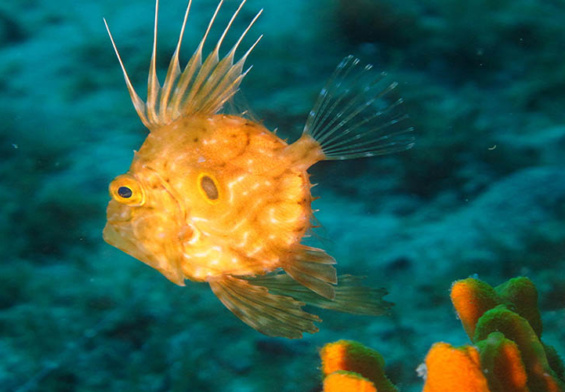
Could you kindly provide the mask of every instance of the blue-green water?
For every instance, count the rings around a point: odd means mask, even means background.
[[[243,100],[257,119],[291,141],[297,138],[319,91],[340,59],[352,53],[395,78],[418,137],[416,146],[407,152],[378,158],[320,163],[312,169],[318,221],[323,225],[320,244],[337,259],[339,272],[367,276],[366,283],[389,289],[388,299],[396,304],[391,316],[372,318],[322,311],[321,332],[293,341],[263,336],[237,320],[213,295],[206,284],[189,283],[178,288],[154,270],[103,242],[108,182],[126,169],[147,134],[132,106],[102,19],[107,19],[134,84],[143,97],[151,48],[154,4],[151,0],[52,1],[20,0],[0,5],[0,323],[0,391],[320,391],[318,350],[324,343],[343,338],[354,339],[379,350],[387,360],[387,373],[402,391],[420,391],[422,383],[415,371],[433,342],[442,340],[457,345],[469,343],[447,298],[451,282],[474,274],[494,285],[521,274],[530,277],[539,288],[545,340],[565,354],[565,170],[565,50],[564,1],[396,1],[344,0],[249,0],[233,29],[239,31],[261,8],[265,10],[250,35],[265,35],[247,61],[254,66],[242,84]],[[162,77],[174,49],[186,3],[181,0],[161,0],[159,30],[159,70]],[[190,57],[217,4],[212,0],[194,0],[184,43],[183,62]],[[238,3],[230,0],[220,18],[227,20]]]

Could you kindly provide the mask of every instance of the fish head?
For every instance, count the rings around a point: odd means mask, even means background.
[[[180,220],[184,212],[179,210],[179,204],[158,175],[150,171],[142,173],[126,173],[115,178],[108,187],[111,198],[107,208],[107,222],[103,232],[103,237],[106,242],[156,269],[173,282],[179,285],[184,285],[184,277],[181,266],[182,260],[182,242],[193,235],[191,229]]]

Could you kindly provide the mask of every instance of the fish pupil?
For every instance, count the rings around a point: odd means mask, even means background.
[[[217,188],[213,180],[213,179],[208,176],[203,176],[200,181],[200,184],[202,189],[206,195],[210,200],[214,200],[218,199],[219,195],[218,189]]]
[[[120,197],[124,198],[128,198],[132,197],[133,193],[131,189],[128,187],[122,186],[118,188],[117,192]]]

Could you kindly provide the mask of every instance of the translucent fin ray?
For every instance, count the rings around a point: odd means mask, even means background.
[[[386,73],[375,74],[371,65],[361,65],[359,60],[349,55],[338,66],[330,79],[322,90],[314,107],[309,114],[303,133],[308,135],[319,143],[327,159],[347,159],[380,155],[410,149],[414,144],[413,128],[405,124],[407,117],[401,110],[402,98],[391,100],[390,93],[396,88],[397,82],[386,83]]]
[[[178,42],[170,62],[167,72],[163,89],[161,93],[159,107],[160,109],[159,116],[163,117],[167,115],[167,108],[174,82],[178,79],[181,74],[181,70],[179,58],[181,46],[192,1],[193,0],[189,0],[185,13],[179,36]]]
[[[150,66],[148,80],[148,86],[146,107],[147,111],[147,117],[150,123],[154,123],[158,121],[158,116],[156,112],[157,102],[161,88],[156,72],[157,38],[159,5],[159,1],[157,0],[155,5],[154,24],[153,37],[152,54],[150,62]]]
[[[140,117],[143,123],[147,126],[148,122],[145,114],[146,106],[144,101],[139,97],[134,88],[124,65],[114,40],[108,25],[106,19],[103,19],[113,47],[117,57],[125,79],[126,85],[136,111]]]
[[[277,336],[289,338],[301,338],[304,332],[314,333],[319,330],[313,323],[321,321],[317,316],[303,311],[301,307],[305,304],[287,296],[272,294],[264,287],[252,285],[246,280],[230,276],[224,277],[210,281],[210,287],[214,293],[226,307],[245,323],[262,333],[269,336]]]
[[[271,293],[289,296],[297,300],[316,307],[343,312],[361,315],[366,315],[377,316],[385,314],[390,310],[393,304],[383,299],[387,293],[384,288],[376,288],[366,287],[361,285],[362,278],[349,275],[339,276],[337,286],[335,286],[335,296],[332,300],[319,295],[302,285],[286,274],[280,273],[267,275],[255,278],[249,280],[251,284],[268,288]]]
[[[237,92],[240,84],[248,70],[244,72],[244,63],[251,52],[260,40],[261,36],[236,60],[236,53],[246,35],[262,12],[262,10],[254,17],[225,56],[221,58],[220,53],[222,44],[246,0],[242,1],[226,26],[212,52],[204,58],[203,51],[204,45],[224,1],[220,1],[209,23],[206,31],[196,50],[182,71],[179,61],[179,54],[192,1],[189,0],[175,51],[172,56],[163,85],[160,85],[157,75],[156,67],[159,0],[157,0],[155,7],[154,36],[149,71],[147,101],[145,102],[140,98],[133,87],[108,26],[105,20],[106,27],[122,69],[130,97],[141,120],[147,128],[152,129],[168,124],[180,117],[200,114],[209,115],[219,112],[227,101]]]
[[[323,250],[302,245],[296,251],[295,257],[283,267],[284,271],[297,282],[323,297],[332,300],[335,296],[333,285],[337,283],[337,274],[335,269],[332,264],[337,262]]]

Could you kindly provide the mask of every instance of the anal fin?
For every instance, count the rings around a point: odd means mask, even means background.
[[[337,273],[333,266],[336,262],[334,258],[321,249],[300,245],[296,251],[293,258],[283,266],[284,271],[297,282],[323,297],[331,300],[335,297],[334,286],[337,282]]]
[[[227,275],[209,282],[211,289],[224,305],[246,324],[266,335],[290,338],[301,338],[304,332],[314,333],[319,330],[313,323],[321,321],[317,316],[306,312],[301,309],[304,303],[287,296],[269,293],[266,287],[252,285],[246,280]]]
[[[393,304],[383,299],[387,292],[384,288],[373,288],[360,285],[362,278],[349,275],[338,276],[338,284],[334,287],[335,295],[333,299],[329,299],[319,295],[301,284],[286,274],[280,273],[267,275],[250,279],[251,284],[268,288],[270,292],[291,297],[297,300],[316,307],[360,315],[380,316],[387,313]]]

